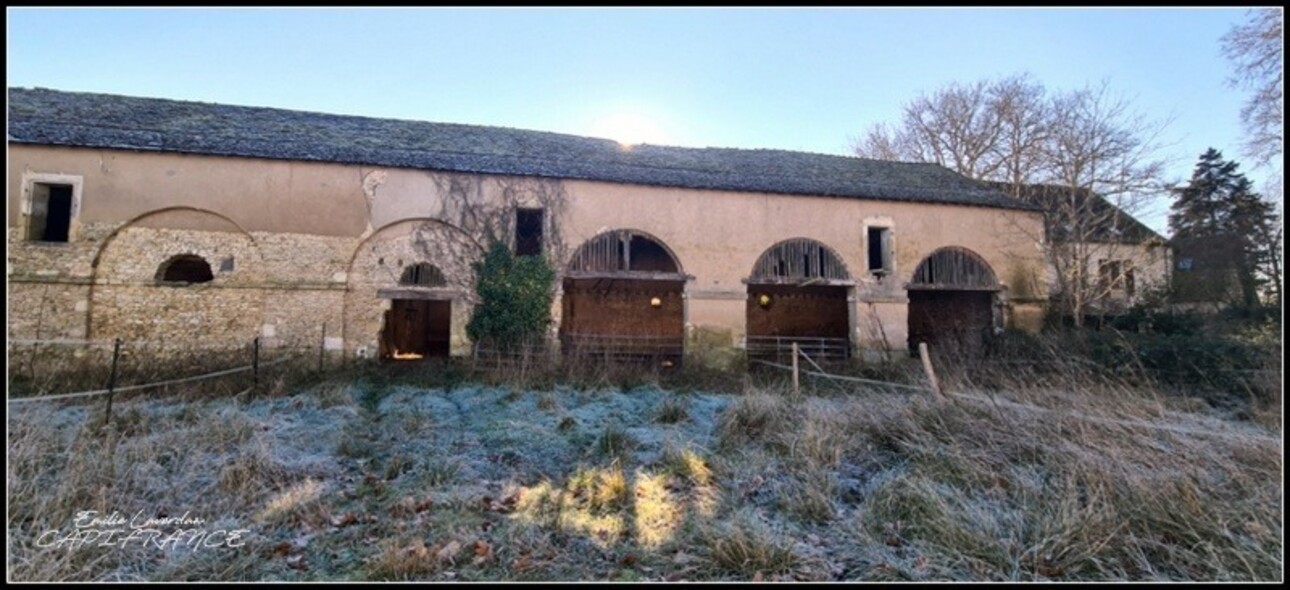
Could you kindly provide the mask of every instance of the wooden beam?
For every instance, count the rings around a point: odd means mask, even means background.
[[[995,292],[1000,291],[1004,288],[998,285],[990,287],[961,286],[951,285],[936,285],[926,284],[906,283],[905,289],[911,291],[919,290],[932,291],[972,291]]]
[[[403,287],[379,288],[377,293],[379,298],[388,299],[431,300],[441,301],[458,299],[465,294],[459,289],[451,288]]]
[[[692,276],[681,273],[642,271],[571,271],[565,275],[565,278],[574,279],[600,279],[643,280],[672,281],[682,282],[692,279]]]
[[[803,281],[789,278],[778,279],[760,278],[754,279],[744,278],[741,282],[754,286],[761,285],[784,286],[856,286],[856,281],[847,279],[832,279],[814,278]]]
[[[792,345],[792,366],[793,388],[793,392],[795,396],[800,394],[799,360],[799,350],[798,345],[795,341]]]

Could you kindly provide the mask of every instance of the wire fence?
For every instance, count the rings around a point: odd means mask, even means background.
[[[261,347],[262,339],[257,337],[245,345],[210,346],[198,344],[169,350],[167,354],[158,355],[155,341],[24,340],[18,339],[7,342],[10,361],[14,359],[14,350],[28,348],[26,366],[16,372],[10,362],[8,407],[77,400],[95,402],[102,397],[104,408],[102,425],[112,424],[113,402],[122,395],[146,391],[157,398],[180,392],[191,396],[240,398],[249,403],[258,394],[271,387],[271,380],[281,383],[293,360],[298,362],[313,356],[300,353],[313,348],[280,344],[270,348]]]
[[[212,395],[222,395],[250,388],[251,394],[260,377],[279,377],[286,371],[322,370],[343,361],[327,353],[325,343],[325,323],[314,338],[299,340],[258,337],[241,341],[212,341],[199,337],[185,338],[123,339],[14,338],[6,340],[8,399],[66,399],[104,395],[109,391],[120,392],[159,390],[163,394],[180,385]],[[272,369],[272,375],[261,375],[260,369]]]
[[[752,362],[793,373],[795,384],[798,375],[808,375],[823,378],[833,382],[858,383],[881,389],[905,390],[934,394],[937,400],[958,402],[963,401],[990,406],[997,411],[1006,410],[1037,418],[1056,415],[1081,421],[1106,426],[1168,432],[1202,438],[1232,438],[1282,444],[1282,437],[1252,428],[1231,428],[1220,421],[1210,420],[1193,424],[1159,422],[1104,416],[1066,409],[1049,408],[1002,399],[992,395],[988,397],[970,393],[945,391],[940,388],[924,347],[923,356],[930,385],[922,386],[859,378],[825,372],[820,366],[799,350],[794,354],[818,370],[803,369],[795,362],[791,365],[763,361]]]

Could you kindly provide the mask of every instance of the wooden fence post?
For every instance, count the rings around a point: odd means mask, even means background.
[[[919,352],[924,369],[933,391],[939,399],[944,399],[945,395],[940,386],[931,362],[926,342],[920,342],[919,347]]]
[[[800,394],[799,357],[799,350],[797,342],[792,342],[792,363],[793,385],[793,392],[795,396]]]
[[[259,360],[260,338],[257,336],[253,341],[253,356],[252,360],[253,378],[253,383],[252,387],[248,392],[247,403],[250,403],[253,398],[255,391],[258,387],[259,379]]]
[[[110,424],[113,397],[117,374],[119,354],[122,341],[119,337],[114,340],[114,349],[108,385],[108,389],[105,412],[104,428]]]

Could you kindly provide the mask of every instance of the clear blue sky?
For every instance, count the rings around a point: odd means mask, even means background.
[[[1171,159],[1170,180],[1186,180],[1197,156],[1210,145],[1239,160],[1239,111],[1246,94],[1223,85],[1232,68],[1220,53],[1219,37],[1244,17],[1241,9],[235,9],[8,9],[8,84],[374,116],[514,127],[601,136],[632,131],[647,141],[680,145],[785,149],[848,154],[851,139],[875,122],[897,121],[902,104],[919,92],[949,83],[1026,72],[1053,90],[1104,80],[1153,118],[1175,117],[1164,139],[1173,145],[1159,155]],[[1163,231],[1166,203],[1161,202],[1143,220]],[[1265,175],[1242,166],[1260,186]]]

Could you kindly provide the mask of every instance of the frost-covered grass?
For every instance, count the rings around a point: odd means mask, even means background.
[[[1043,415],[977,403],[934,402],[927,396],[856,390],[793,397],[773,388],[748,386],[741,395],[665,391],[655,386],[531,389],[458,383],[437,387],[365,379],[326,382],[250,404],[229,400],[133,400],[116,403],[113,426],[104,430],[100,405],[27,404],[10,407],[7,485],[10,577],[22,580],[1281,580],[1282,550],[1281,433],[1162,406],[1151,397],[1078,390],[977,392],[1051,408]],[[133,547],[41,548],[35,541],[44,530],[69,528],[80,510],[202,517],[212,526],[250,529],[245,546],[198,551]],[[1170,426],[1160,429],[1088,421],[1075,412]]]

